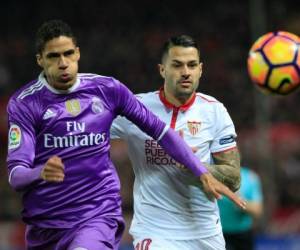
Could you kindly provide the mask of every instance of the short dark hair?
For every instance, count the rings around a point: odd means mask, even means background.
[[[75,45],[77,44],[77,40],[72,31],[69,25],[61,20],[57,20],[53,19],[55,20],[50,20],[43,23],[38,30],[36,34],[36,45],[35,43],[36,49],[36,53],[41,54],[44,49],[47,42],[51,40],[60,36],[64,36],[72,38],[73,41]]]
[[[161,55],[161,61],[163,61],[165,57],[168,53],[171,48],[176,46],[187,47],[193,47],[197,49],[200,57],[200,51],[197,43],[193,37],[186,35],[180,35],[178,36],[174,36],[168,39],[165,43],[162,48]]]

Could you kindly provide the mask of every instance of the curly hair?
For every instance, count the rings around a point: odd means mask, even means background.
[[[36,34],[36,42],[35,46],[37,54],[41,54],[44,49],[47,42],[51,40],[60,36],[64,36],[72,38],[73,41],[75,45],[77,44],[77,40],[68,24],[61,20],[51,20],[43,23],[38,30]]]

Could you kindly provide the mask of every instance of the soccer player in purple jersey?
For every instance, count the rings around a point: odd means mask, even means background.
[[[80,58],[80,51],[70,27],[60,20],[52,20],[45,23],[38,29],[36,42],[37,54],[37,63],[43,69],[38,78],[23,87],[12,96],[7,107],[9,123],[8,155],[7,159],[9,182],[14,189],[22,192],[24,208],[22,214],[23,220],[27,224],[26,237],[27,248],[34,250],[54,249],[59,250],[94,250],[117,249],[124,227],[121,208],[120,187],[119,179],[109,156],[110,138],[109,131],[113,120],[119,115],[124,116],[160,143],[169,155],[186,166],[197,176],[207,194],[217,198],[224,194],[241,207],[245,207],[245,203],[227,188],[211,176],[203,165],[175,132],[169,128],[143,105],[134,96],[124,85],[114,78],[91,74],[78,74],[78,62]]]

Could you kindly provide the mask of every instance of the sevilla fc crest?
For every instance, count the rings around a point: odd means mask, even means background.
[[[201,122],[193,121],[188,121],[187,124],[189,131],[193,136],[197,134],[199,132],[201,124]]]

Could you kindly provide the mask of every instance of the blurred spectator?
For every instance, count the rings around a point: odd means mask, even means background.
[[[262,217],[263,211],[263,199],[260,179],[257,174],[248,168],[244,167],[241,167],[241,186],[239,192],[240,196],[246,200],[247,204],[247,209],[243,211],[225,197],[218,201],[218,203],[220,210],[221,221],[227,250],[254,250],[254,229],[253,231],[254,220]]]

